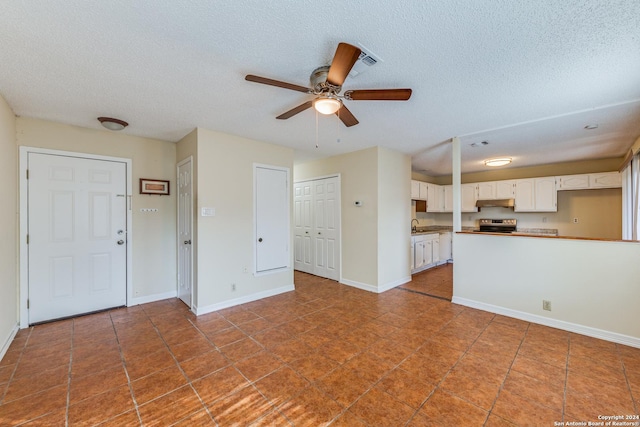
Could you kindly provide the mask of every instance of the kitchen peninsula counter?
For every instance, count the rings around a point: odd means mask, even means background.
[[[462,229],[458,234],[486,235],[497,236],[510,237],[514,236],[519,237],[523,237],[556,239],[575,240],[598,241],[617,242],[621,242],[640,243],[640,240],[628,240],[618,239],[598,238],[578,237],[566,236],[561,236],[550,234],[537,234],[516,232],[512,233],[503,233],[487,232],[471,231]]]

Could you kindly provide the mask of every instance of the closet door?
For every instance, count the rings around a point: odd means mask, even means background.
[[[314,181],[314,212],[313,223],[314,225],[312,233],[314,242],[314,274],[334,280],[339,280],[340,245],[339,240],[340,233],[339,228],[340,221],[339,212],[340,203],[338,177],[333,177]]]
[[[312,191],[313,190],[312,181],[297,183],[294,186],[294,237],[294,269],[313,274],[312,233],[313,229],[312,218],[312,206],[313,202]]]

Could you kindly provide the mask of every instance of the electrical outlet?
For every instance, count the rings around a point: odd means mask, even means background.
[[[543,300],[543,310],[550,311],[551,311],[551,301],[547,300]]]
[[[234,292],[236,291],[236,285],[237,284],[233,283],[231,285],[231,291]]]
[[[578,222],[579,224],[579,221],[577,217],[575,218],[573,218],[573,223],[577,224]]]

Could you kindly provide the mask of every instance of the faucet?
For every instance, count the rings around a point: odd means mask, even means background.
[[[412,232],[416,232],[417,231],[417,227],[413,225],[413,221],[416,221],[419,225],[419,221],[416,219],[412,219],[411,224],[411,230]]]

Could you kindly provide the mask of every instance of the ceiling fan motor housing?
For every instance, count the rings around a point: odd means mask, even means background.
[[[341,91],[342,87],[340,86],[334,86],[327,82],[327,78],[330,66],[322,66],[317,68],[311,73],[310,80],[311,87],[314,94],[320,94],[328,92],[335,94],[337,94]]]

